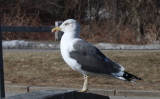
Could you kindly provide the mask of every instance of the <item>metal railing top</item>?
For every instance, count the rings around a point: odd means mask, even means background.
[[[21,33],[24,32],[22,33],[27,32],[51,32],[51,29],[55,27],[56,26],[1,26],[1,32],[19,32]]]

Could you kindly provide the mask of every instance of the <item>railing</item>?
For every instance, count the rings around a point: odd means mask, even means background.
[[[4,80],[4,76],[3,61],[3,56],[2,41],[2,33],[5,32],[19,32],[23,33],[28,32],[30,33],[35,32],[51,32],[51,29],[54,27],[60,26],[59,25],[63,22],[61,21],[57,21],[55,22],[55,26],[5,26],[1,26],[1,17],[0,20],[0,99],[5,97],[5,91]],[[55,41],[56,41],[60,40],[62,35],[63,35],[63,33],[59,31],[60,32],[55,32]]]
[[[37,32],[51,32],[51,30],[53,27],[57,27],[61,24],[62,24],[63,21],[56,21],[55,24],[55,26],[1,26],[1,30],[2,34],[4,32],[16,32],[27,33],[30,32],[28,33]],[[62,38],[61,37],[63,34],[60,30],[59,32],[55,32],[55,41],[58,41]]]

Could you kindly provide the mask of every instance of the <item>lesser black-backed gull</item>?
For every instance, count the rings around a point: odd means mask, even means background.
[[[88,89],[87,85],[88,81],[88,75],[109,75],[118,78],[122,80],[131,81],[131,83],[134,79],[141,80],[141,78],[135,76],[129,73],[125,72],[125,70],[122,65],[116,63],[108,58],[97,48],[84,40],[83,41],[80,37],[80,26],[78,22],[76,20],[72,19],[67,19],[69,20],[64,21],[60,26],[52,29],[52,32],[57,31],[63,31],[64,33],[61,39],[60,44],[60,48],[62,56],[64,60],[72,69],[77,71],[83,74],[84,76],[84,83],[81,92],[86,92]]]

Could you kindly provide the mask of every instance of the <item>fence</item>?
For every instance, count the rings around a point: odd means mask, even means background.
[[[33,32],[51,32],[51,29],[54,27],[56,27],[60,25],[60,23],[61,25],[63,21],[56,21],[55,24],[55,26],[1,26],[1,32],[19,32],[23,33],[28,32],[32,33]],[[59,31],[57,32],[55,32],[55,41],[59,41],[60,40],[62,35],[63,35],[63,32]]]
[[[2,33],[5,32],[20,32],[22,33],[27,32],[31,32],[29,33],[34,32],[51,32],[51,29],[54,27],[60,26],[59,25],[63,22],[61,21],[57,21],[55,22],[55,26],[5,26],[1,26],[1,17],[0,20],[0,98],[4,98],[5,96],[5,92],[4,81],[4,77],[3,62],[3,56],[2,41]],[[56,32],[55,35],[55,41],[57,41],[61,39],[61,36],[64,34],[60,31],[58,32]]]

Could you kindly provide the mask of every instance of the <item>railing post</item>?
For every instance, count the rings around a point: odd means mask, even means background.
[[[4,76],[3,63],[3,57],[2,44],[2,39],[1,26],[1,17],[2,19],[1,14],[0,12],[0,99],[5,98],[5,93],[4,80]]]
[[[61,31],[56,31],[55,34],[55,41],[60,41],[63,34],[63,32]],[[56,27],[60,26],[63,22],[64,21],[56,21],[55,23],[55,27]]]

